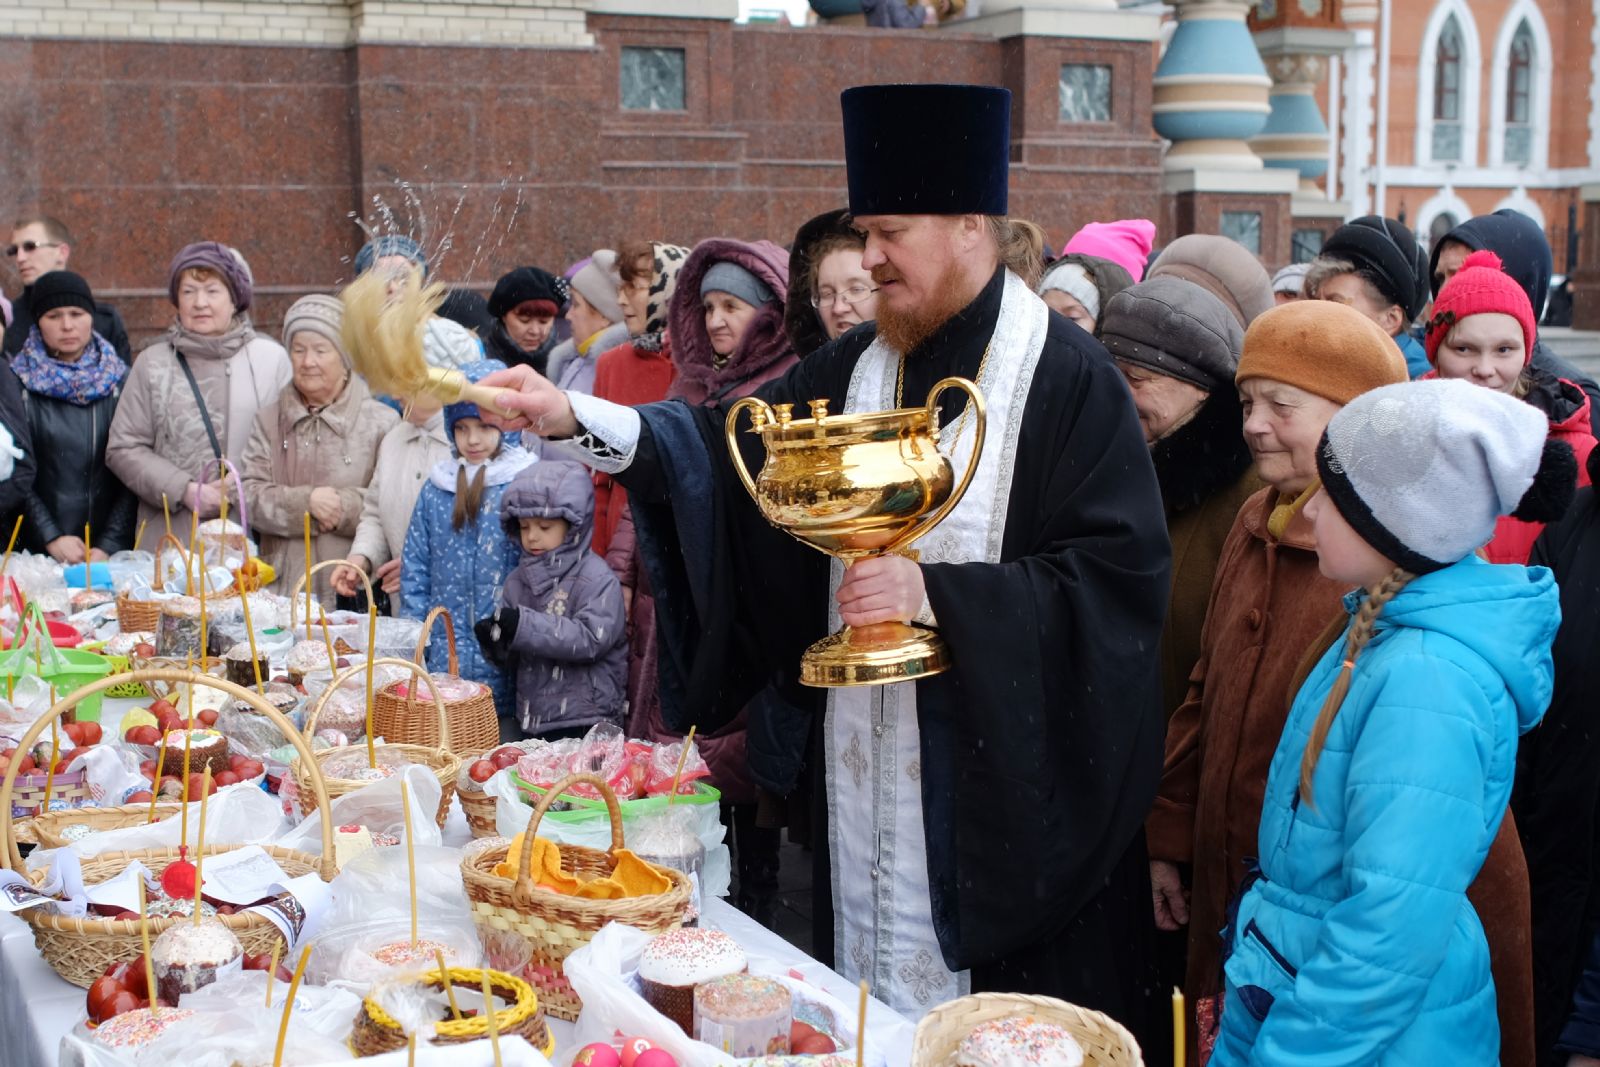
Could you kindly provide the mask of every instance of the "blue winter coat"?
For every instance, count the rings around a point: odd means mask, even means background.
[[[1269,771],[1258,842],[1261,874],[1240,901],[1226,964],[1226,1002],[1212,1067],[1450,1064],[1454,1067],[1499,1063],[1499,1032],[1485,936],[1465,891],[1480,869],[1509,801],[1518,736],[1538,723],[1552,694],[1553,672],[1550,646],[1559,622],[1558,590],[1548,569],[1493,565],[1473,557],[1410,582],[1385,608],[1361,656],[1314,773],[1312,805],[1299,801],[1300,766],[1310,731],[1344,658],[1342,638],[1321,658],[1296,697]],[[1352,614],[1359,606],[1359,593],[1345,599]]]
[[[457,632],[460,676],[491,686],[499,714],[510,716],[514,704],[510,678],[484,658],[472,631],[474,623],[493,614],[499,606],[502,583],[518,561],[520,546],[508,539],[500,521],[501,500],[510,479],[533,459],[520,450],[507,448],[490,463],[477,521],[457,531],[451,526],[455,497],[453,482],[457,459],[446,460],[430,475],[417,500],[403,547],[401,579],[401,615],[422,620],[435,605],[447,607]],[[427,668],[434,673],[447,670],[448,647],[441,628],[436,628],[427,651]]]

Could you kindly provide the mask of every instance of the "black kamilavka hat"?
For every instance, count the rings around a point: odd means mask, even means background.
[[[1011,94],[1006,88],[938,83],[854,86],[841,94],[850,213],[857,216],[885,214],[1004,215],[1007,211]]]

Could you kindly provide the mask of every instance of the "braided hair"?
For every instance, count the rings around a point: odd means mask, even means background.
[[[1306,803],[1314,805],[1312,783],[1314,772],[1338,712],[1349,689],[1356,659],[1373,636],[1377,620],[1384,608],[1416,575],[1397,567],[1393,572],[1367,590],[1367,595],[1350,626],[1346,640],[1344,660],[1314,724],[1301,763],[1300,796]]]

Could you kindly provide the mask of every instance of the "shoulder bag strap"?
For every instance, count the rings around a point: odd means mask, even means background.
[[[202,419],[214,456],[220,460],[224,456],[209,411],[195,377],[184,353],[174,347],[176,359],[186,378],[191,389]]]

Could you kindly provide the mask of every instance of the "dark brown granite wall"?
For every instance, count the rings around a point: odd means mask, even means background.
[[[778,29],[696,20],[592,16],[593,49],[553,49],[361,46],[346,49],[27,40],[0,40],[0,214],[39,208],[64,218],[78,235],[72,264],[122,310],[137,341],[154,336],[171,317],[164,294],[166,263],[181,244],[206,237],[233,244],[246,254],[259,284],[257,324],[272,330],[294,297],[344,281],[363,236],[350,215],[381,222],[380,200],[401,228],[422,235],[444,278],[486,288],[508,267],[531,261],[552,269],[631,235],[690,243],[717,233],[787,242],[799,222],[845,199],[837,92],[864,81],[965,81],[1008,85],[1016,95],[1013,137],[1012,213],[1041,222],[1056,245],[1091,219],[1160,215],[1159,143],[1149,126],[1152,53],[1149,44],[842,29]],[[621,110],[618,54],[627,45],[681,47],[686,53],[686,108],[678,113]],[[1110,63],[1115,70],[1112,122],[1072,126],[1058,119],[1057,73],[1062,62]]]

